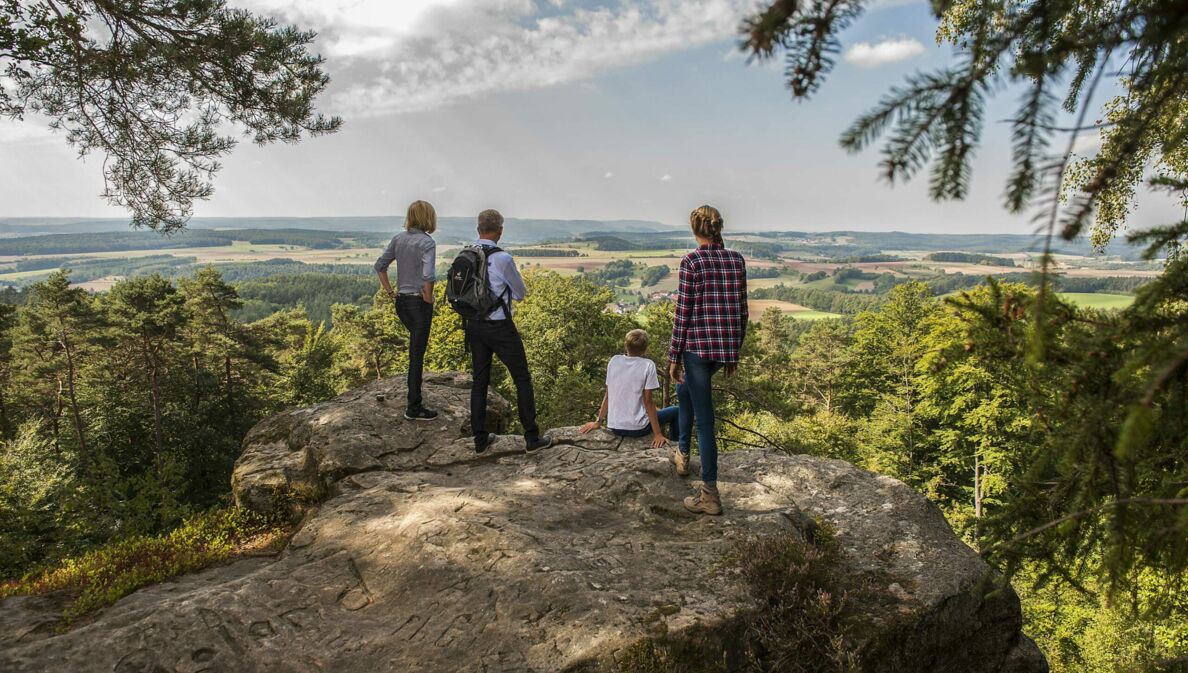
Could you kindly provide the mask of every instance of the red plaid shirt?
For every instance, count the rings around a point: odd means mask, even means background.
[[[679,291],[669,356],[670,362],[681,362],[681,355],[687,351],[708,360],[729,363],[737,363],[749,318],[745,261],[741,253],[713,244],[702,246],[686,255],[681,261],[679,275]]]

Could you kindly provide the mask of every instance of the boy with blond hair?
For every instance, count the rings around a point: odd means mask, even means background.
[[[610,431],[621,437],[642,437],[651,433],[653,437],[652,446],[658,448],[668,443],[669,439],[661,429],[666,426],[670,427],[670,437],[673,436],[677,422],[678,406],[657,410],[652,392],[660,387],[655,362],[645,356],[648,344],[648,335],[644,330],[636,329],[627,333],[624,344],[625,353],[613,356],[607,366],[606,388],[597,419],[581,427],[581,433],[587,433],[602,426],[605,420]]]

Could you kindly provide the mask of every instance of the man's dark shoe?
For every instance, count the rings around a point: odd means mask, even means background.
[[[475,436],[475,453],[480,454],[485,453],[488,449],[499,437],[493,433],[488,433],[484,436]]]
[[[438,412],[422,407],[414,409],[407,409],[404,415],[404,419],[419,421],[428,421],[436,419],[439,414]]]
[[[535,440],[526,440],[526,453],[532,454],[549,447],[553,445],[553,440],[547,436],[545,437],[541,437]]]

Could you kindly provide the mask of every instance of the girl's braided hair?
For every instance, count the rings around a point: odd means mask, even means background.
[[[718,245],[724,245],[721,233],[724,222],[720,213],[715,207],[704,205],[691,212],[690,221],[693,233]]]

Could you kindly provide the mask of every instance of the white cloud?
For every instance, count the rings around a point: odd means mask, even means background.
[[[615,174],[611,171],[607,171],[604,175],[604,179],[609,179],[613,178]]]
[[[441,193],[446,191],[447,187],[443,186],[433,187],[432,190],[435,193]]]
[[[667,182],[672,180],[674,178],[669,174],[663,174],[659,179],[663,182]]]
[[[845,53],[845,61],[864,68],[872,68],[913,58],[924,53],[925,49],[923,44],[913,38],[901,38],[884,40],[873,44],[865,42],[856,43],[848,48]]]
[[[49,120],[37,115],[29,114],[22,120],[0,119],[0,144],[23,144],[40,143],[52,141],[64,142],[64,135],[59,136],[49,128]]]
[[[1091,131],[1077,136],[1073,144],[1073,153],[1081,155],[1087,155],[1096,154],[1102,144],[1102,139],[1100,131]]]
[[[319,47],[326,56],[336,86],[328,111],[360,115],[430,110],[458,101],[510,90],[523,90],[585,80],[610,69],[642,62],[663,54],[732,38],[742,16],[752,7],[754,0],[641,0],[631,3],[606,1],[592,8],[554,0],[238,0],[242,4],[320,32]]]

